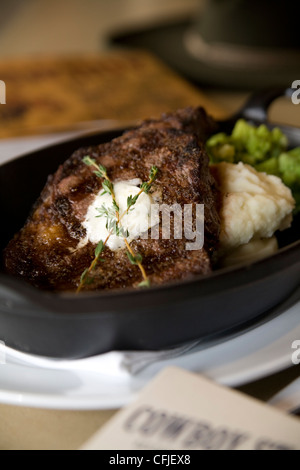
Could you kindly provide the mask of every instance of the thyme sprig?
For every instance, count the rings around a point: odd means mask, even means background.
[[[150,287],[150,281],[144,268],[142,263],[143,259],[141,255],[134,252],[128,241],[130,233],[121,226],[121,221],[125,215],[132,211],[139,197],[143,193],[148,194],[153,184],[157,177],[158,169],[155,165],[151,167],[149,178],[147,182],[142,183],[139,193],[134,196],[130,195],[127,199],[127,209],[120,215],[120,209],[115,196],[114,186],[107,173],[107,169],[103,166],[96,163],[96,161],[89,156],[85,156],[83,162],[88,166],[95,167],[94,174],[103,180],[102,185],[103,191],[100,195],[109,194],[112,198],[113,208],[108,208],[104,205],[97,209],[98,213],[97,217],[106,217],[106,228],[109,232],[105,241],[100,241],[95,250],[94,258],[90,266],[84,270],[81,276],[79,285],[77,289],[77,294],[81,291],[84,285],[89,285],[94,281],[93,272],[99,262],[104,260],[100,257],[106,246],[108,241],[113,234],[123,238],[127,249],[126,253],[131,264],[136,266],[140,269],[143,279],[138,287]]]

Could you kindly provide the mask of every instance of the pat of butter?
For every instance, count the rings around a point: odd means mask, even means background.
[[[140,237],[144,233],[151,227],[151,196],[144,193],[141,193],[136,203],[126,215],[127,205],[127,200],[129,196],[136,196],[140,190],[139,186],[143,181],[136,179],[134,180],[114,182],[114,192],[117,203],[120,209],[121,223],[121,227],[129,232],[128,241],[130,242],[135,239]],[[99,217],[99,209],[103,206],[108,209],[113,209],[112,196],[108,194],[103,194],[103,189],[101,189],[88,209],[85,219],[82,224],[86,230],[87,238],[91,243],[96,244],[107,239],[110,231],[106,228],[107,218],[104,216]],[[126,246],[123,238],[112,233],[106,245],[112,250],[117,250]]]

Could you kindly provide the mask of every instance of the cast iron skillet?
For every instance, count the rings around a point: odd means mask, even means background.
[[[209,277],[196,277],[192,280],[144,290],[134,290],[75,295],[63,295],[41,291],[0,271],[0,339],[9,346],[29,353],[62,358],[74,358],[85,357],[112,350],[153,350],[175,346],[187,341],[196,339],[205,340],[216,336],[224,338],[230,332],[246,328],[281,312],[283,302],[293,295],[294,302],[300,299],[300,293],[295,293],[300,283],[300,262],[299,217],[297,217],[291,229],[280,235],[280,243],[282,247],[278,253],[266,259],[250,265],[216,271]],[[1,236],[0,241],[1,252],[15,232],[19,230],[45,183],[48,174],[55,172],[58,166],[74,151],[80,147],[103,143],[119,135],[122,131],[111,131],[75,139],[34,152],[16,159],[0,167]],[[219,123],[220,130],[230,130],[237,118],[243,117],[257,124],[267,120],[267,109],[272,100],[282,94],[283,90],[275,90],[253,98],[239,113],[228,121]],[[291,146],[300,146],[300,129],[285,127],[284,131],[289,137]]]

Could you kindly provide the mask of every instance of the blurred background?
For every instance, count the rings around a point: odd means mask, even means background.
[[[118,28],[134,27],[176,19],[193,15],[204,0],[24,0],[1,0],[0,33],[0,58],[30,54],[38,54],[87,53],[103,51],[106,47],[105,37]]]
[[[187,105],[203,105],[218,119],[237,111],[254,90],[273,87],[289,87],[293,81],[300,77],[300,48],[297,23],[300,11],[300,5],[290,0],[272,2],[265,0],[110,0],[1,0],[0,33],[0,79],[7,83],[7,106],[0,108],[1,137],[38,133],[51,130],[63,130],[79,124],[105,120],[129,122]],[[282,98],[279,107],[277,103],[271,109],[271,120],[292,123],[299,118],[299,110]]]

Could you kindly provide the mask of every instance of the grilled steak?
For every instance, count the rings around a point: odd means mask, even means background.
[[[147,181],[150,169],[155,164],[160,171],[151,191],[161,194],[161,204],[205,204],[205,244],[201,250],[186,251],[186,238],[174,239],[172,232],[170,240],[137,239],[131,242],[132,249],[143,256],[143,265],[153,286],[199,274],[205,275],[211,272],[211,258],[218,242],[220,228],[217,207],[217,194],[212,177],[209,172],[208,159],[202,143],[215,127],[202,108],[187,108],[165,116],[160,120],[148,120],[109,143],[78,150],[49,178],[25,225],[7,246],[4,255],[6,270],[10,273],[26,280],[35,286],[46,289],[64,291],[77,290],[82,272],[92,263],[96,245],[88,242],[80,247],[80,241],[86,237],[86,231],[82,224],[89,207],[101,189],[103,180],[95,175],[92,169],[83,163],[83,158],[88,155],[106,168],[112,182],[139,178],[143,181]],[[105,261],[98,264],[94,272],[94,283],[84,286],[85,290],[124,288],[138,285],[142,280],[141,273],[137,266],[130,265],[125,249],[111,251],[107,246],[102,255]]]

